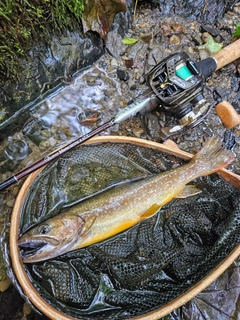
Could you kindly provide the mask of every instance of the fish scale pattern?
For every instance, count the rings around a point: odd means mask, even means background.
[[[177,297],[197,283],[223,260],[240,241],[240,193],[216,174],[196,179],[194,183],[203,193],[184,199],[175,199],[161,209],[157,214],[126,231],[106,241],[75,251],[45,262],[26,265],[26,269],[36,288],[44,299],[56,308],[73,317],[87,320],[94,319],[125,319],[144,314],[165,304]],[[142,147],[128,143],[102,143],[82,147],[75,149],[42,171],[32,185],[22,210],[22,233],[32,225],[58,213],[62,209],[82,199],[120,183],[160,172],[185,162],[178,158],[147,147]]]

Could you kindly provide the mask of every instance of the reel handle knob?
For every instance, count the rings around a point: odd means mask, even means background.
[[[224,100],[225,101],[223,101],[216,105],[215,109],[217,114],[221,120],[225,128],[229,130],[236,126],[240,124],[240,116],[232,105],[228,102]]]

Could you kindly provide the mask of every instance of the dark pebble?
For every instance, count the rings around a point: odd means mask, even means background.
[[[213,36],[214,37],[218,36],[219,34],[219,30],[215,28],[209,26],[203,25],[201,25],[200,30],[202,32],[207,32]]]
[[[124,71],[125,70],[118,69],[117,72],[117,77],[121,80],[125,81],[129,80],[129,76],[128,72]]]

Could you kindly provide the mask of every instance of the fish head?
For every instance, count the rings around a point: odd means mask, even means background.
[[[21,252],[22,259],[24,263],[32,263],[47,260],[55,257],[65,253],[71,250],[74,246],[78,239],[81,235],[83,231],[84,225],[84,220],[80,216],[76,215],[64,215],[61,214],[57,216],[46,221],[31,229],[23,235],[18,239],[18,246],[22,249]]]

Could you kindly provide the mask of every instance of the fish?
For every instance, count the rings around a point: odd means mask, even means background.
[[[113,187],[78,203],[68,208],[66,208],[55,216],[35,226],[18,238],[18,245],[20,250],[23,263],[33,263],[48,260],[71,251],[85,247],[100,242],[118,234],[132,227],[138,223],[155,215],[160,209],[174,198],[179,197],[185,197],[196,193],[196,190],[189,183],[193,180],[201,176],[206,176],[223,168],[233,161],[235,157],[233,152],[229,150],[225,150],[221,148],[221,141],[219,137],[212,137],[205,144],[192,158],[188,163],[160,173],[148,176],[140,180]]]

